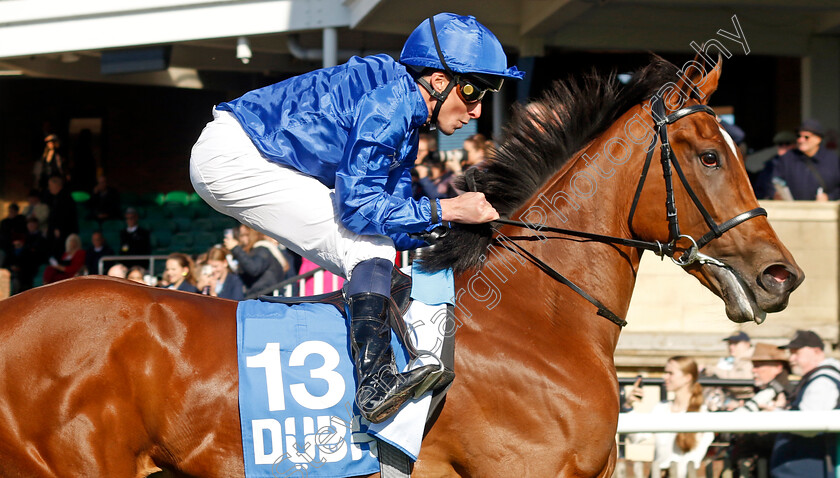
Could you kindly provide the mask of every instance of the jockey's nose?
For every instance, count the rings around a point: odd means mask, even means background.
[[[481,102],[480,101],[468,106],[468,110],[467,112],[471,119],[475,119],[479,118],[481,114],[482,106]]]

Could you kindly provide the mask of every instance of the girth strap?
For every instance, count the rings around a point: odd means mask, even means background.
[[[380,474],[381,478],[410,478],[411,466],[409,457],[398,449],[383,440],[377,439],[378,458],[380,463]]]

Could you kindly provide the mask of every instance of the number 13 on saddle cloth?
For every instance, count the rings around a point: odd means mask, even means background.
[[[372,424],[361,418],[354,397],[356,387],[352,357],[348,345],[346,318],[332,304],[310,303],[290,305],[251,300],[241,302],[237,310],[237,339],[239,378],[239,403],[246,478],[285,476],[284,473],[304,471],[306,477],[328,477],[366,475],[379,471],[375,437],[400,449],[414,461],[419,454],[424,425],[432,400],[431,391],[407,402],[397,414],[384,422]],[[456,328],[451,313],[455,293],[451,270],[426,275],[414,267],[411,271],[411,304],[404,317],[409,337],[420,355],[410,368],[438,363],[445,340],[453,335]],[[397,367],[409,370],[409,354],[392,331],[392,346],[396,352]]]

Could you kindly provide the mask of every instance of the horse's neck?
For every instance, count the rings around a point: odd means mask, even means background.
[[[489,250],[483,273],[486,281],[470,276],[461,277],[458,286],[473,295],[492,295],[498,293],[499,303],[503,308],[506,300],[516,305],[508,307],[508,311],[524,308],[546,320],[531,321],[531,327],[549,337],[560,328],[566,333],[598,335],[601,339],[599,344],[611,357],[621,329],[605,318],[596,315],[597,310],[568,287],[548,277],[546,273],[527,263],[525,258],[507,239],[513,241],[569,279],[598,300],[620,317],[626,316],[641,255],[636,249],[583,240],[550,232],[539,232],[537,227],[528,230],[506,227],[501,230],[500,242]],[[611,133],[618,135],[622,129],[614,128],[590,145],[551,180],[512,217],[531,224],[541,223],[550,226],[617,237],[630,238],[627,216],[644,158],[641,146],[634,149],[630,158],[622,164],[615,164],[604,157],[603,146]],[[542,304],[542,313],[530,308],[532,304]],[[517,236],[531,236],[531,240],[516,240]],[[575,325],[567,330],[563,322]],[[503,276],[514,272],[512,280]],[[480,304],[488,306],[489,298]],[[493,291],[494,281],[499,291]]]
[[[635,146],[627,160],[622,163],[607,158],[605,145],[610,139],[621,138],[622,128],[612,128],[582,151],[534,198],[520,212],[525,212],[531,207],[542,207],[547,213],[547,225],[551,226],[621,238],[630,238],[628,215],[644,158],[643,148]],[[582,241],[578,238],[550,239],[560,234],[546,232],[538,247],[543,256],[560,271],[571,270],[569,278],[598,298],[608,307],[622,317],[626,312],[640,258],[639,252],[635,249],[590,241]],[[613,294],[606,292],[616,290]]]

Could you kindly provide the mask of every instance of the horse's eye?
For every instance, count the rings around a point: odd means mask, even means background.
[[[700,155],[700,159],[703,165],[710,168],[715,168],[720,167],[720,162],[716,153],[712,152],[705,152]]]

